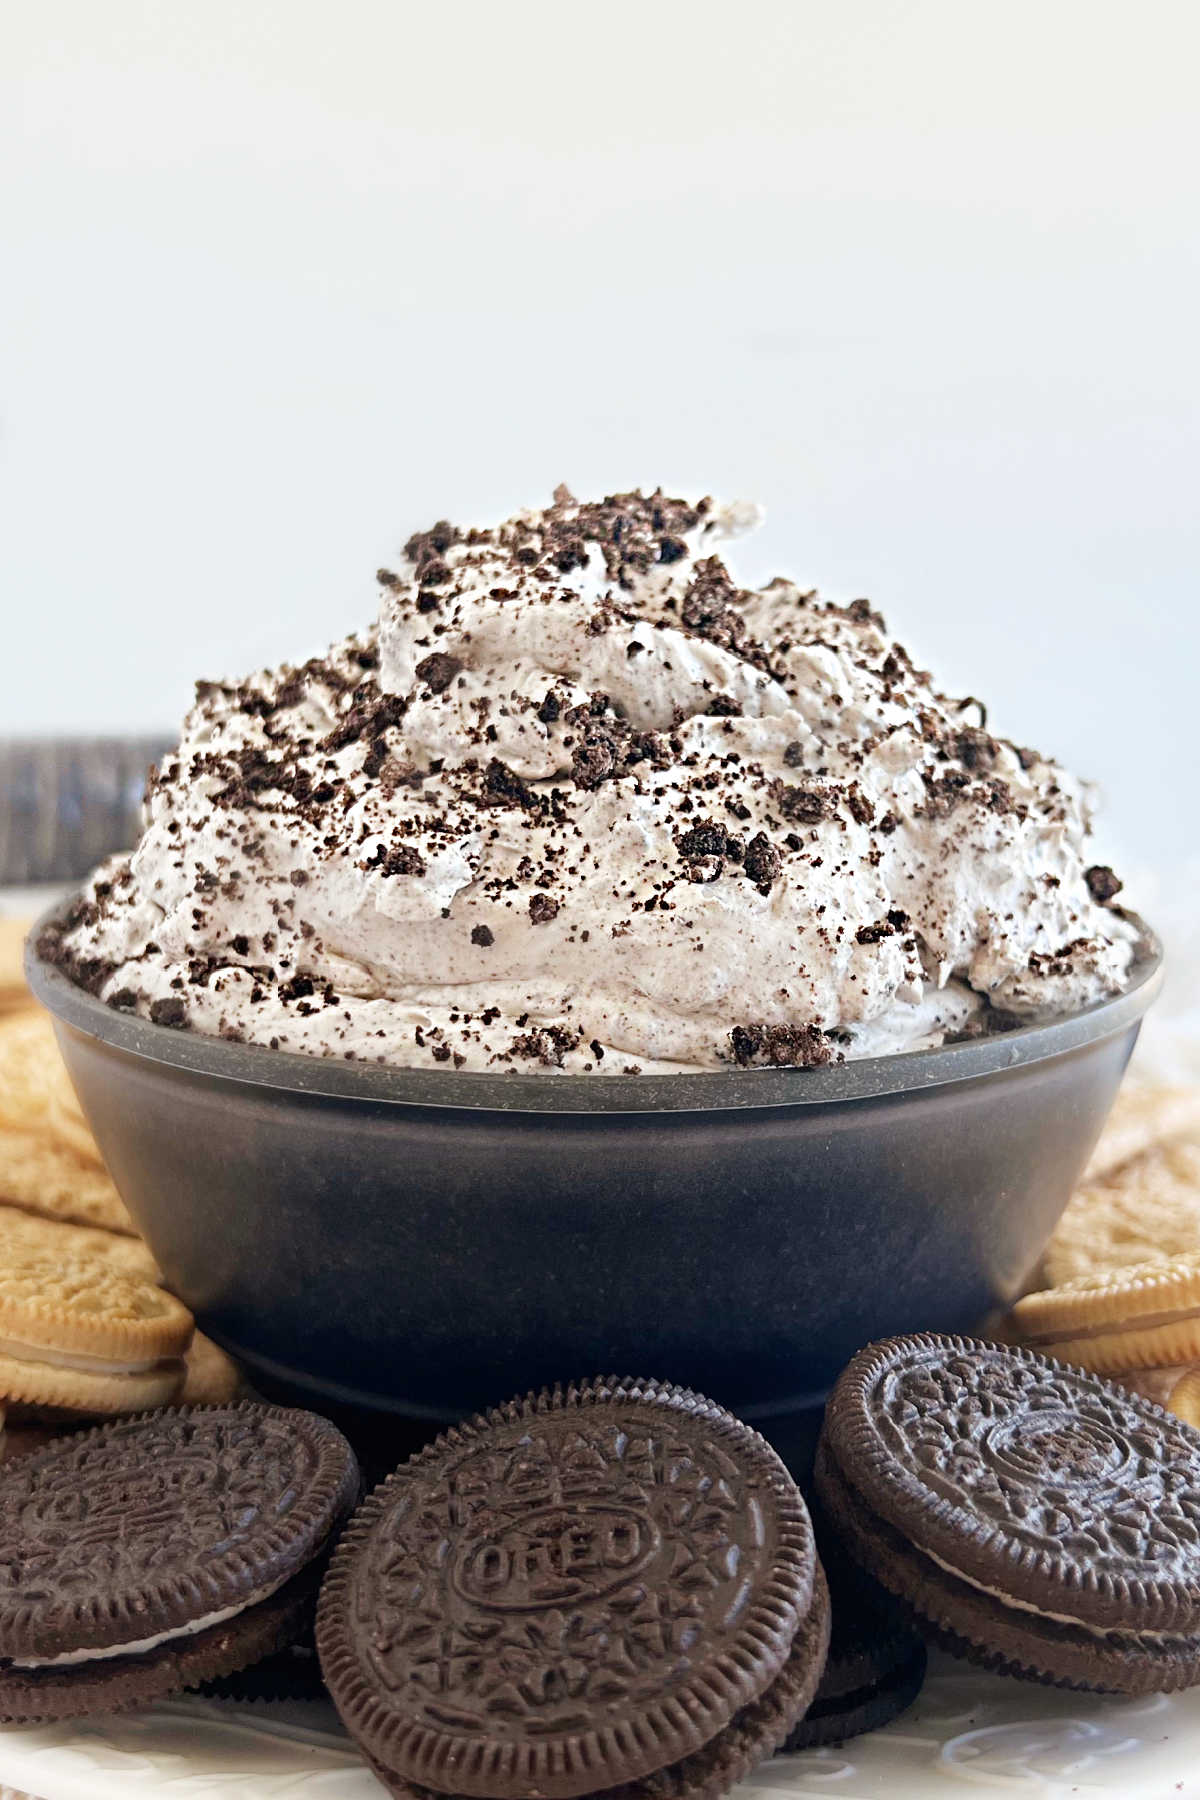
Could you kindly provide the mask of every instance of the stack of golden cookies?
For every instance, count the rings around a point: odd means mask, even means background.
[[[1121,1093],[1096,1151],[1045,1252],[1040,1273],[1042,1287],[1019,1300],[1005,1322],[1004,1336],[1059,1359],[1093,1370],[1150,1397],[1190,1423],[1200,1426],[1200,1087],[1133,1087]]]
[[[191,1313],[169,1290],[108,1174],[66,1074],[48,1015],[35,1005],[25,986],[20,965],[26,923],[0,916],[0,1453],[11,1454],[38,1441],[45,1429],[173,1403],[214,1403],[229,1400],[241,1389],[240,1371],[224,1352],[196,1331]]]

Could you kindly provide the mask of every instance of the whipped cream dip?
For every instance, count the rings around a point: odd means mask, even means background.
[[[472,1071],[549,1068],[598,1074],[798,1065],[933,1046],[949,1036],[1071,1012],[1124,986],[1139,933],[1112,903],[1120,882],[1090,859],[1087,787],[1046,757],[991,734],[980,703],[942,695],[865,600],[838,606],[779,577],[758,590],[741,587],[725,561],[727,541],[758,521],[757,509],[631,493],[582,504],[561,488],[550,506],[484,530],[440,524],[411,538],[394,569],[381,570],[378,622],[306,664],[200,686],[178,747],[152,776],[140,845],[101,868],[47,952],[108,1003],[167,1025],[312,1055]]]

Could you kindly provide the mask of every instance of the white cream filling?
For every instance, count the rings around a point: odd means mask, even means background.
[[[22,1669],[35,1669],[71,1666],[88,1662],[146,1653],[165,1643],[194,1636],[211,1627],[233,1618],[277,1592],[291,1577],[286,1577],[262,1589],[235,1605],[209,1613],[184,1625],[138,1640],[111,1646],[91,1647],[62,1653],[49,1657],[29,1657],[13,1660],[13,1666]]]
[[[1004,1606],[1032,1614],[1037,1617],[1064,1624],[1084,1631],[1097,1638],[1123,1637],[1150,1642],[1165,1642],[1182,1634],[1157,1631],[1099,1627],[1075,1616],[1038,1607],[979,1581],[939,1557],[927,1548],[922,1548],[921,1553],[947,1573],[985,1595],[1001,1602]]]
[[[0,1355],[9,1356],[22,1362],[44,1364],[50,1366],[118,1376],[131,1376],[168,1368],[178,1364],[179,1358],[158,1358],[136,1361],[121,1361],[81,1352],[67,1352],[44,1346],[26,1344],[17,1340],[0,1337]]]

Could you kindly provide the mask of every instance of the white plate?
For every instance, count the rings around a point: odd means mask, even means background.
[[[946,1657],[934,1656],[923,1694],[913,1708],[894,1724],[835,1750],[814,1751],[765,1763],[737,1792],[782,1800],[977,1800],[985,1794],[1019,1796],[1024,1800],[1082,1800],[1101,1793],[1127,1800],[1171,1800],[1200,1794],[1200,1691],[1134,1700],[1071,1693],[985,1674]],[[110,1716],[63,1726],[0,1728],[0,1783],[42,1800],[381,1800],[384,1790],[361,1762],[330,1709],[316,1704],[244,1707],[187,1697],[134,1715]]]

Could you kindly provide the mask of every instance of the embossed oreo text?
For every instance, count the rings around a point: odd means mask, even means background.
[[[452,1577],[459,1593],[479,1606],[497,1610],[530,1610],[598,1598],[630,1580],[650,1560],[659,1544],[659,1534],[652,1520],[638,1512],[584,1505],[550,1509],[510,1525],[497,1535],[463,1545]]]
[[[771,1490],[742,1471],[719,1441],[694,1420],[674,1429],[670,1420],[574,1414],[538,1418],[535,1431],[518,1420],[486,1444],[471,1443],[428,1474],[414,1467],[404,1498],[375,1534],[355,1572],[355,1610],[372,1623],[369,1652],[374,1679],[400,1712],[436,1727],[488,1735],[573,1731],[599,1710],[614,1719],[662,1696],[664,1661],[683,1680],[705,1657],[720,1656],[739,1631],[752,1593],[771,1561],[776,1538]]]

